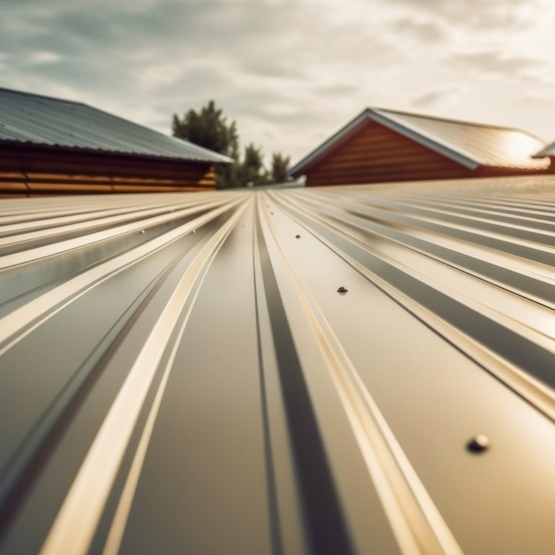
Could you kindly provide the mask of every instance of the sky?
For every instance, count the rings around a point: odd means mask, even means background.
[[[268,163],[273,151],[289,155],[294,164],[368,106],[523,128],[550,142],[555,139],[555,2],[549,0],[50,0],[1,0],[0,37],[0,86],[83,102],[170,135],[172,115],[199,109],[212,98],[230,121],[236,121],[242,146],[252,142],[261,147]]]

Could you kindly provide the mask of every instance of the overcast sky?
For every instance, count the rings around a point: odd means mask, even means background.
[[[199,108],[213,98],[230,120],[236,120],[243,146],[250,141],[262,146],[266,155],[277,150],[290,155],[295,162],[368,106],[411,111],[460,119],[521,127],[549,141],[555,140],[555,8],[553,0],[45,0],[1,0],[0,35],[0,86],[81,101],[169,134],[172,114]]]

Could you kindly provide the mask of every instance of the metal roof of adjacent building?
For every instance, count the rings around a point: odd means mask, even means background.
[[[553,142],[544,147],[543,149],[538,152],[534,154],[534,158],[553,157],[555,157],[555,142]]]
[[[518,129],[447,119],[378,108],[367,108],[345,126],[299,162],[290,170],[290,174],[297,174],[310,166],[342,143],[369,121],[375,121],[394,131],[419,143],[471,169],[475,169],[480,166],[521,169],[546,169],[549,165],[549,160],[532,159],[532,155],[545,146],[545,141],[525,131]]]
[[[231,163],[230,158],[180,139],[174,138],[92,107],[82,103],[0,88],[0,143],[26,144],[84,150],[189,160],[193,161]]]
[[[541,176],[327,188],[4,200],[0,210],[0,554],[37,553],[48,555],[187,553],[288,554],[555,553],[555,232],[555,176]]]

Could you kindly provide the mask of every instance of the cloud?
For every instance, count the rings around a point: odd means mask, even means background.
[[[527,72],[531,69],[535,68],[544,64],[545,62],[534,58],[518,56],[507,56],[495,51],[482,52],[463,54],[452,54],[446,61],[465,71],[473,71],[487,73],[493,75],[508,75],[514,77]]]
[[[439,104],[440,102],[454,94],[457,91],[453,88],[449,88],[451,89],[433,91],[420,95],[416,97],[411,100],[411,104],[419,108],[427,108]]]
[[[535,15],[541,7],[541,0],[482,0],[465,0],[464,2],[440,0],[392,0],[395,4],[418,14],[425,14],[430,17],[438,18],[453,27],[474,30],[488,31],[513,30],[529,26],[535,22]]]
[[[79,100],[168,133],[172,114],[197,109],[213,98],[231,121],[236,119],[243,142],[261,143],[266,153],[279,150],[296,158],[369,105],[403,109],[458,106],[455,100],[467,86],[479,91],[493,74],[501,85],[510,82],[511,88],[545,67],[540,60],[549,58],[552,30],[544,24],[542,44],[537,33],[538,3],[552,0],[469,0],[462,2],[439,0],[288,0],[70,0],[3,0],[0,34],[2,86]],[[555,85],[546,68],[539,96]],[[539,55],[533,46],[542,45]]]
[[[437,22],[430,20],[419,20],[407,17],[403,17],[393,22],[392,27],[394,31],[400,34],[400,38],[410,37],[424,43],[439,43],[446,39],[444,28]]]

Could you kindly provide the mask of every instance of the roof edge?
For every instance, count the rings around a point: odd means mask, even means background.
[[[377,108],[373,109],[369,109],[371,119],[408,138],[470,169],[474,170],[482,164],[477,160],[458,151],[444,143],[438,142],[422,131],[413,127],[409,124],[396,122],[388,113],[394,114],[398,113],[402,115],[402,113]],[[429,119],[434,119],[438,121],[447,121],[451,123],[467,124],[463,121],[449,120],[425,116],[420,116]],[[419,114],[413,114],[406,113],[406,115],[419,117]],[[480,125],[479,124],[469,124],[479,126]]]
[[[539,159],[549,157],[555,157],[555,142],[552,142],[547,145],[539,151],[531,156],[531,157],[535,159]]]
[[[118,156],[138,158],[153,160],[160,160],[177,161],[197,163],[214,164],[224,163],[228,164],[234,161],[232,158],[210,151],[209,152],[213,158],[217,156],[221,159],[211,159],[200,157],[196,158],[192,157],[188,158],[184,158],[180,156],[172,156],[160,154],[135,152],[130,151],[116,150],[78,146],[48,144],[38,142],[0,139],[0,145],[7,147],[20,147],[23,145],[45,151],[71,152],[87,154],[100,154],[104,156]],[[197,147],[192,142],[187,144]]]
[[[339,146],[343,140],[347,139],[360,126],[367,121],[367,114],[371,109],[366,108],[354,118],[351,120],[330,137],[323,142],[315,149],[310,152],[296,164],[287,172],[289,176],[293,176],[294,174],[311,166],[326,152],[331,148],[335,146]]]

